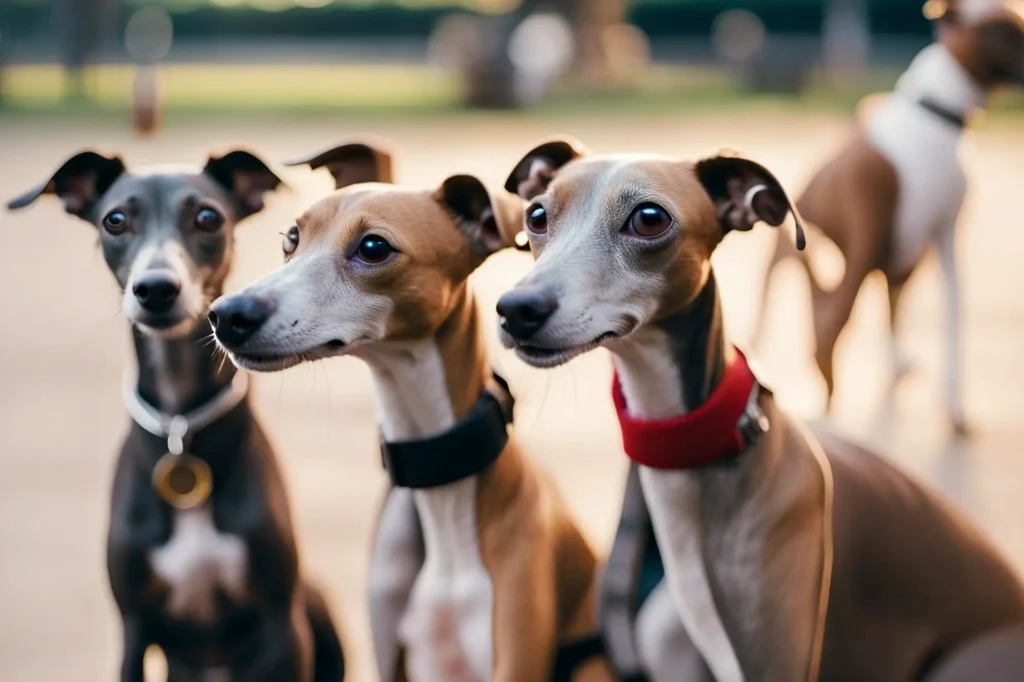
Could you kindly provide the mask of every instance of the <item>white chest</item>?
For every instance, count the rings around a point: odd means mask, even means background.
[[[223,590],[232,599],[243,600],[246,595],[245,587],[248,568],[247,548],[240,537],[220,533],[215,526],[209,506],[197,509],[175,512],[171,536],[167,543],[151,552],[149,559],[152,571],[169,586],[167,606],[172,616],[202,621],[210,621],[216,617],[214,597],[217,589]]]
[[[703,532],[700,511],[700,487],[696,477],[685,471],[661,471],[640,467],[641,485],[649,508],[657,542],[663,556],[667,584],[681,621],[718,682],[744,682],[744,677],[740,665],[716,606],[705,566],[703,547]]]
[[[471,478],[441,488],[415,492],[415,500],[423,528],[426,551],[426,561],[415,582],[408,606],[399,628],[399,636],[406,650],[405,669],[411,682],[431,682],[439,679],[448,682],[486,682],[492,676],[493,590],[491,580],[481,559],[476,520],[476,479]]]
[[[899,198],[894,229],[894,266],[897,272],[904,273],[917,264],[942,231],[953,228],[966,193],[966,178],[959,159],[958,150],[961,135],[959,130],[905,98],[893,96],[879,107],[869,124],[868,131],[872,144],[894,165],[899,181]]]

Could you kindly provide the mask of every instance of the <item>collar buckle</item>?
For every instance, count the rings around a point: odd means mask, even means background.
[[[770,423],[766,415],[760,406],[759,401],[761,390],[760,384],[755,381],[748,403],[736,426],[739,435],[743,442],[745,448],[754,445],[770,428]]]
[[[181,455],[184,451],[184,440],[189,428],[188,420],[183,415],[176,415],[170,419],[167,429],[168,435],[167,440],[168,452],[173,455]]]

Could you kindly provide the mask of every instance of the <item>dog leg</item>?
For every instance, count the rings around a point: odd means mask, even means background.
[[[641,663],[651,682],[673,682],[678,679],[690,682],[714,682],[709,669],[687,633],[678,615],[666,582],[662,581],[646,601],[637,616],[636,625],[636,636]]]
[[[1016,626],[982,636],[978,638],[945,657],[931,674],[925,678],[927,682],[1017,682],[1024,678],[1024,627]]]
[[[888,281],[888,293],[890,317],[890,358],[892,365],[892,387],[896,386],[911,370],[910,363],[900,346],[897,331],[897,322],[900,298],[904,287],[903,283],[898,284]]]
[[[528,682],[544,680],[550,678],[556,647],[556,594],[554,556],[545,552],[535,556],[530,552],[519,551],[507,555],[505,565],[490,567],[494,589],[494,641],[493,682]],[[553,538],[543,533],[525,533],[521,541],[535,547],[553,546]]]
[[[341,682],[345,675],[345,663],[343,651],[338,632],[323,594],[311,585],[305,584],[302,588],[307,617],[310,627],[313,642],[314,656],[313,678],[315,682]]]
[[[247,664],[238,669],[231,669],[230,679],[250,682],[313,682],[313,647],[312,636],[303,603],[296,603],[290,614],[280,614],[272,618],[266,625],[258,650]]]
[[[968,431],[962,403],[962,381],[961,314],[959,280],[955,249],[955,223],[946,228],[940,235],[938,242],[938,252],[944,280],[947,309],[946,325],[947,329],[947,410],[956,435],[964,435]]]
[[[139,617],[125,616],[123,620],[123,651],[120,678],[121,682],[144,682],[144,662],[145,654],[149,644],[144,634]]]

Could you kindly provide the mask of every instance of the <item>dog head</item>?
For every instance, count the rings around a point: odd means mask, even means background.
[[[972,76],[986,89],[1009,85],[1024,86],[1024,3],[1019,0],[931,0],[924,6],[925,15],[939,23],[939,39]]]
[[[795,206],[773,174],[757,163],[741,157],[722,154],[693,163],[654,156],[591,156],[574,141],[552,141],[539,146],[518,162],[505,187],[526,199],[525,225],[536,261],[532,271],[498,301],[502,341],[528,363],[542,368],[561,364],[595,347],[623,338],[642,326],[676,314],[691,304],[708,280],[712,252],[729,231],[749,231],[758,221],[779,227],[791,213],[795,217],[798,246],[803,248],[803,232]]]
[[[284,265],[237,293],[215,302],[210,313],[218,340],[238,366],[255,371],[277,371],[301,362],[359,351],[382,343],[420,340],[432,337],[451,312],[471,273],[492,253],[512,244],[521,225],[522,201],[509,193],[490,193],[476,177],[461,175],[450,177],[433,190],[406,189],[384,182],[390,179],[390,155],[367,145],[345,145],[299,161],[315,167],[325,166],[334,174],[337,190],[302,214],[283,236]]]
[[[83,151],[64,162],[51,177],[32,190],[8,203],[10,209],[24,208],[43,195],[58,196],[67,212],[93,224],[97,230],[104,257],[122,290],[122,311],[144,333],[167,338],[186,337],[206,312],[210,301],[219,293],[231,263],[234,228],[239,221],[263,209],[263,194],[277,188],[282,182],[260,159],[246,151],[237,150],[209,158],[203,168],[160,166],[130,172],[118,156],[108,157],[93,151]]]

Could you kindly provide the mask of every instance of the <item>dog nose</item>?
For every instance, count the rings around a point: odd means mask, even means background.
[[[275,309],[269,300],[253,296],[236,295],[221,299],[212,306],[208,316],[211,325],[220,341],[230,347],[236,347],[245,343],[269,318]]]
[[[180,279],[171,271],[153,271],[143,273],[136,278],[132,286],[132,292],[141,306],[147,311],[154,314],[166,313],[173,306],[180,292],[181,286]]]
[[[551,293],[543,290],[524,288],[510,291],[503,295],[497,303],[497,311],[501,319],[500,323],[503,329],[519,341],[527,340],[539,331],[558,307],[557,298]]]

